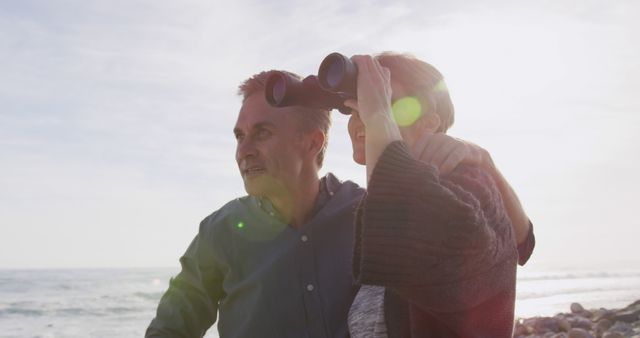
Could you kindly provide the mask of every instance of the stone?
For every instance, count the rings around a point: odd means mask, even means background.
[[[596,323],[596,327],[598,328],[602,328],[604,330],[608,330],[613,324],[613,322],[608,319],[601,319]]]
[[[562,332],[560,333],[555,334],[552,338],[568,338],[567,333]]]
[[[584,329],[580,328],[573,328],[569,331],[568,336],[568,338],[595,338],[590,332]]]
[[[611,311],[608,310],[603,308],[601,308],[599,309],[594,311],[592,319],[595,322],[597,322],[602,319],[609,319]]]
[[[529,334],[537,334],[541,335],[550,332],[554,333],[559,331],[558,323],[556,318],[548,317],[537,317],[528,319],[523,322],[525,329],[525,333]]]
[[[570,309],[572,313],[580,313],[584,311],[585,310],[583,306],[579,303],[573,303],[570,305]]]
[[[597,338],[601,338],[605,335],[604,334],[613,324],[610,320],[606,319],[602,319],[596,323],[593,328],[595,334]]]
[[[608,332],[605,332],[602,336],[602,338],[623,338],[626,337],[622,334],[618,332],[612,331]]]
[[[624,335],[630,335],[634,333],[633,331],[633,327],[631,324],[624,322],[618,321],[608,329],[608,332],[618,332],[623,334]]]
[[[555,333],[559,331],[559,326],[557,321],[555,318],[547,317],[541,317],[537,322],[535,326],[534,326],[537,332],[543,334],[541,333],[551,332]]]
[[[525,336],[526,332],[525,333],[525,328],[520,321],[515,325],[513,336],[516,337]]]
[[[615,321],[620,321],[630,323],[634,322],[638,320],[640,315],[640,309],[636,309],[638,310],[627,310],[619,312],[613,314],[612,319]]]
[[[566,318],[558,317],[557,320],[559,329],[562,331],[567,332],[571,329],[571,324]]]
[[[571,324],[572,328],[579,328],[587,330],[591,330],[593,325],[591,321],[585,318],[581,317],[577,316],[579,317],[574,317],[568,319]]]
[[[535,329],[531,326],[527,325],[526,327],[525,325],[525,333],[529,335],[533,334],[534,332],[535,334]]]

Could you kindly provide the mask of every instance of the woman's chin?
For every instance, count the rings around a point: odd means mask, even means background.
[[[364,165],[366,164],[366,161],[365,154],[360,152],[354,152],[353,155],[353,159],[357,164]]]

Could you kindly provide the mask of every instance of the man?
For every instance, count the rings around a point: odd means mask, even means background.
[[[302,107],[273,108],[264,99],[264,83],[270,72],[263,72],[246,81],[239,89],[244,98],[234,131],[237,141],[236,158],[248,196],[230,202],[201,222],[199,232],[181,259],[182,271],[170,283],[169,289],[161,299],[156,316],[145,333],[147,337],[201,337],[217,319],[220,337],[348,337],[347,315],[357,289],[352,280],[351,259],[353,244],[353,214],[365,191],[352,182],[342,182],[330,174],[320,179],[318,172],[322,164],[330,121],[329,112]]]
[[[234,131],[237,142],[236,158],[248,196],[230,202],[201,222],[198,234],[181,260],[182,270],[171,282],[159,305],[156,317],[147,330],[147,337],[201,337],[217,319],[220,337],[348,337],[346,322],[349,307],[357,290],[352,281],[350,260],[353,237],[353,211],[364,190],[351,182],[341,182],[330,174],[320,179],[318,173],[322,163],[330,121],[329,112],[301,107],[273,108],[264,99],[264,82],[270,73],[263,72],[246,81],[240,88],[244,98]]]

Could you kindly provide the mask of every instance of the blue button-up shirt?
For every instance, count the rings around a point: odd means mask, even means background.
[[[352,282],[351,259],[353,243],[353,218],[355,209],[364,191],[352,182],[341,182],[330,174],[321,180],[321,192],[316,203],[315,216],[298,230],[284,223],[268,201],[253,197],[245,197],[232,201],[205,219],[201,224],[199,233],[181,260],[182,272],[171,281],[169,289],[161,299],[156,316],[147,330],[147,337],[201,337],[217,319],[220,338],[253,338],[262,337],[285,338],[348,337],[347,315],[357,289]]]

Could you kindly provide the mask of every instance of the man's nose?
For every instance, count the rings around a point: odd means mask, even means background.
[[[240,141],[239,141],[237,145],[236,156],[237,161],[239,162],[244,159],[248,157],[256,156],[257,154],[257,150],[255,147],[254,143],[249,139],[244,139]]]

